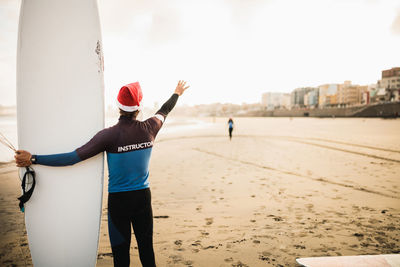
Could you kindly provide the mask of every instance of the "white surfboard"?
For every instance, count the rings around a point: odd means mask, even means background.
[[[346,256],[318,257],[300,258],[296,259],[297,263],[303,266],[308,267],[378,267],[400,267],[400,254],[388,254],[386,255],[370,255],[350,256]]]
[[[17,117],[19,149],[27,150],[35,154],[48,154],[70,152],[87,142],[93,135],[104,127],[104,93],[102,43],[97,5],[96,0],[22,0],[20,13],[17,64]],[[69,167],[47,167],[33,164],[36,174],[36,187],[31,198],[25,205],[25,220],[31,254],[34,266],[92,266],[96,264],[101,211],[103,180],[103,154]]]

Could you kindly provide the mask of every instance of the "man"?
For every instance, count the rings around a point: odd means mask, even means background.
[[[99,132],[87,143],[81,147],[69,153],[46,155],[31,155],[29,151],[17,150],[15,157],[17,166],[24,167],[33,164],[38,164],[50,166],[64,166],[76,164],[106,150],[109,173],[108,220],[109,235],[115,266],[129,266],[130,260],[129,254],[131,237],[131,224],[138,244],[140,260],[143,266],[155,267],[155,260],[153,246],[153,219],[151,203],[151,194],[148,180],[149,172],[148,167],[154,140],[164,121],[169,112],[173,109],[178,99],[188,87],[184,81],[179,81],[174,93],[163,105],[154,116],[144,121],[135,120],[139,112],[142,98],[142,91],[138,82],[129,84],[120,89],[117,99],[117,104],[120,110],[119,122],[115,125]]]

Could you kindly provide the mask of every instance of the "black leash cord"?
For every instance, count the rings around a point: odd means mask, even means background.
[[[22,187],[23,195],[17,199],[21,202],[19,202],[19,206],[21,211],[24,212],[24,205],[31,197],[35,187],[36,182],[35,175],[36,175],[34,170],[30,167],[25,167],[26,169],[26,171],[23,177],[21,187]],[[30,174],[32,178],[32,184],[31,188],[27,191],[26,190],[26,186],[27,180],[29,177]]]

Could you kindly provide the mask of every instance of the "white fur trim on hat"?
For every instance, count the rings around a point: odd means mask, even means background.
[[[140,106],[128,106],[122,105],[117,99],[116,103],[117,101],[117,106],[124,111],[129,112],[133,112],[139,110],[140,110]]]

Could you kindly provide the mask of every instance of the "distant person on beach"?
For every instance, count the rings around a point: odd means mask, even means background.
[[[109,171],[108,222],[109,236],[113,254],[114,266],[129,266],[130,262],[131,225],[132,225],[138,246],[139,254],[142,265],[148,267],[156,266],[153,245],[153,220],[151,200],[151,195],[148,178],[149,174],[149,162],[154,140],[168,114],[174,107],[178,99],[188,87],[184,81],[179,81],[174,93],[152,117],[144,121],[140,121],[136,119],[139,112],[142,98],[142,91],[138,82],[125,85],[120,89],[117,99],[117,104],[120,110],[120,115],[118,123],[97,133],[88,143],[69,153],[46,155],[31,155],[29,151],[20,150],[16,151],[15,159],[18,167],[24,167],[33,164],[38,164],[50,166],[63,166],[72,165],[106,151]]]
[[[232,134],[234,126],[234,122],[233,122],[232,118],[229,118],[228,122],[229,132],[229,137],[231,141],[232,138]]]

